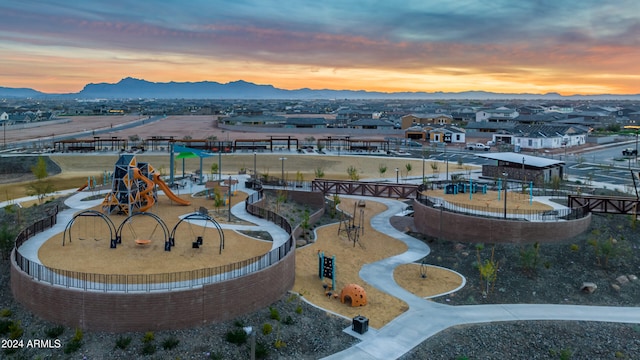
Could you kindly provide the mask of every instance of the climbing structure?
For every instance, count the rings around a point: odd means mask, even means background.
[[[362,287],[356,284],[347,284],[342,290],[340,296],[341,303],[350,302],[352,307],[364,306],[367,304],[367,300],[366,293]]]
[[[112,191],[107,194],[102,204],[103,211],[107,213],[117,213],[126,215],[130,215],[136,212],[143,212],[152,207],[157,198],[154,182],[151,180],[154,170],[149,164],[138,162],[134,154],[122,154],[115,165],[112,177]]]

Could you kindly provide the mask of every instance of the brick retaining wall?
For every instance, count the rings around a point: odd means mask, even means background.
[[[478,243],[547,243],[563,241],[583,233],[588,230],[591,220],[591,214],[579,219],[571,220],[537,222],[506,220],[495,218],[488,218],[455,213],[427,206],[415,200],[413,204],[414,214],[414,223],[417,231],[426,235],[451,241]]]
[[[229,320],[265,307],[273,303],[294,286],[295,274],[295,251],[291,251],[286,257],[279,262],[267,268],[233,280],[209,284],[192,290],[136,293],[97,292],[66,288],[36,281],[21,271],[13,259],[11,265],[11,287],[15,299],[35,314],[49,321],[88,330],[116,332],[139,331],[154,331],[186,328]]]

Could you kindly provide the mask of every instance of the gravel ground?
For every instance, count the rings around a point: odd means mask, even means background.
[[[492,246],[487,244],[478,248],[475,244],[455,243],[424,238],[433,252],[425,259],[427,263],[448,267],[462,273],[467,278],[467,285],[455,294],[435,299],[435,301],[451,305],[495,304],[506,303],[539,303],[626,306],[638,306],[640,302],[640,280],[631,280],[640,275],[640,242],[634,222],[628,216],[594,215],[590,232],[563,243],[539,245],[536,257],[534,246],[495,245],[494,259],[499,266],[494,288],[485,294],[479,281],[478,258],[483,262],[491,257]],[[640,324],[562,321],[525,321],[458,326],[448,329],[429,339],[403,356],[403,360],[428,359],[640,359]],[[579,290],[584,282],[593,282],[598,286],[594,293],[589,294]],[[606,244],[613,244],[608,259],[602,254]],[[599,244],[600,255],[596,256],[594,244]]]

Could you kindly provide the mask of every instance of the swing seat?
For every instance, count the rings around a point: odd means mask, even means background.
[[[135,242],[138,245],[147,245],[151,243],[151,240],[149,239],[136,239]]]

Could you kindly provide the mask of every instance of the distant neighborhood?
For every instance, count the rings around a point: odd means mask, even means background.
[[[221,126],[235,127],[341,129],[358,129],[376,134],[395,129],[395,133],[401,133],[407,144],[458,144],[462,146],[470,141],[503,148],[509,151],[569,148],[585,144],[597,134],[604,132],[618,132],[628,125],[640,125],[640,101],[587,101],[569,100],[549,102],[540,100],[489,101],[467,100],[430,101],[420,100],[176,100],[137,99],[115,100],[77,100],[16,98],[3,100],[0,106],[0,124],[5,129],[34,126],[74,116],[110,116],[133,115],[147,116],[166,115],[208,115],[217,120]]]

